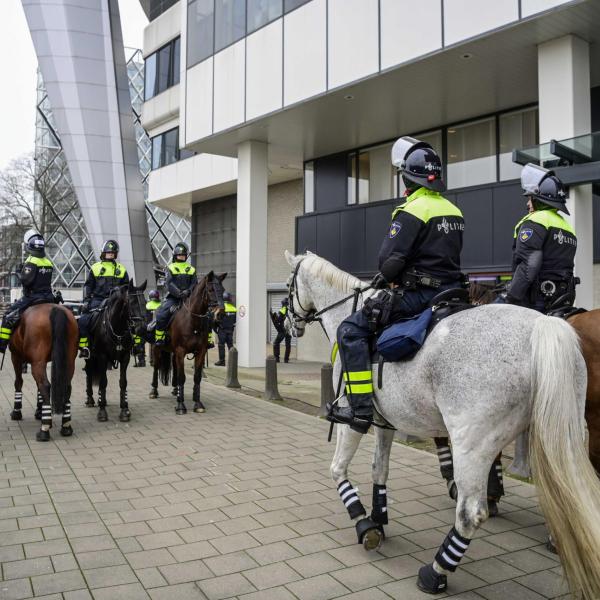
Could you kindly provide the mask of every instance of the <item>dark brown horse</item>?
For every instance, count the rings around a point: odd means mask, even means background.
[[[36,411],[36,417],[41,417],[41,428],[36,435],[37,441],[47,441],[51,438],[49,431],[52,425],[52,413],[62,414],[61,436],[72,436],[70,396],[71,392],[71,383],[74,372],[78,341],[78,329],[76,321],[70,310],[55,304],[45,303],[33,306],[25,310],[10,340],[11,357],[15,373],[15,389],[14,408],[11,414],[12,420],[22,420],[22,407],[23,365],[29,362],[38,390],[38,404],[41,397],[41,411]],[[46,370],[47,364],[51,361],[51,378],[48,382]]]
[[[202,370],[208,346],[208,340],[213,320],[219,321],[224,314],[223,291],[222,281],[226,278],[226,273],[217,276],[212,270],[197,283],[188,299],[184,300],[168,327],[168,344],[164,346],[154,346],[152,351],[154,370],[150,397],[158,397],[158,385],[157,374],[159,370],[162,385],[170,385],[171,368],[173,372],[173,384],[177,393],[176,414],[185,414],[187,410],[184,400],[185,368],[185,356],[193,355],[194,364],[193,411],[197,413],[205,412],[205,408],[200,398],[200,385],[202,377]]]

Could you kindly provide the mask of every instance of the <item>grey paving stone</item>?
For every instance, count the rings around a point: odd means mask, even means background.
[[[301,579],[300,575],[284,562],[280,562],[244,571],[244,575],[258,590],[280,586]]]
[[[166,532],[156,533],[145,535],[137,536],[137,540],[145,551],[159,548],[182,545],[184,541],[175,531],[164,531]]]
[[[291,583],[286,586],[299,600],[327,600],[347,594],[349,590],[329,575],[325,574]]]
[[[227,575],[198,582],[197,585],[209,600],[220,600],[225,598],[229,598],[256,591],[256,588],[246,579],[240,573]]]
[[[91,593],[86,589],[77,590],[63,593],[64,600],[92,600]]]
[[[207,598],[202,592],[196,584],[190,583],[185,583],[176,585],[156,588],[149,590],[152,600],[207,600]]]
[[[79,568],[77,563],[73,554],[69,553],[54,555],[51,558],[54,569],[55,572],[59,572],[73,570]]]
[[[147,592],[139,583],[133,583],[131,584],[119,585],[106,588],[95,589],[93,593],[94,596],[94,600],[148,600],[150,597]]]
[[[551,598],[558,596],[567,594],[569,591],[566,581],[561,574],[558,574],[553,571],[546,570],[520,577],[515,579],[516,582],[546,597]]]
[[[218,554],[217,550],[208,541],[202,541],[176,546],[169,547],[170,552],[178,562],[182,562],[205,558]]]
[[[110,535],[97,535],[93,536],[85,537],[71,539],[71,544],[75,553],[96,551],[107,550],[116,548],[116,544]]]
[[[25,553],[27,558],[34,558],[44,556],[51,556],[57,554],[63,554],[71,552],[71,548],[66,539],[58,539],[49,541],[37,542],[24,545]]]
[[[76,556],[78,562],[82,569],[90,569],[115,566],[125,564],[126,562],[124,555],[119,549],[113,549],[109,550],[95,551],[77,553]]]
[[[135,569],[165,565],[174,563],[176,560],[170,552],[166,549],[155,549],[157,550],[152,550],[128,553],[125,554],[125,557],[131,566]]]
[[[318,552],[316,553],[287,560],[288,564],[305,578],[308,578],[325,573],[329,573],[344,568],[342,563],[326,552]]]
[[[54,571],[50,558],[46,557],[42,557],[38,558],[11,562],[4,562],[2,566],[4,578],[5,580],[25,578],[38,575],[53,573]]]
[[[0,581],[0,597],[3,600],[19,600],[32,597],[32,589],[29,579],[15,579],[8,581]]]
[[[160,572],[169,585],[191,582],[214,577],[213,572],[206,566],[202,560],[194,560],[192,561],[158,567]]]
[[[244,571],[258,566],[258,562],[253,559],[246,551],[239,551],[224,555],[207,558],[203,561],[214,575],[219,576],[230,574],[236,572]],[[260,551],[260,548],[255,549]]]
[[[211,542],[216,549],[222,554],[253,548],[260,545],[258,541],[247,533],[242,533],[216,539]]]
[[[391,577],[371,564],[365,564],[334,571],[329,574],[352,591],[359,591],[368,588],[373,588],[382,585],[391,581]]]
[[[167,582],[160,572],[158,568],[154,567],[147,568],[135,570],[136,575],[142,585],[145,589],[149,589],[154,587],[158,587],[167,585]]]
[[[80,571],[74,570],[52,574],[48,574],[32,577],[31,580],[33,586],[34,592],[37,596],[46,594],[57,593],[81,589],[86,587],[86,583]]]
[[[288,590],[284,587],[277,587],[237,596],[241,600],[295,600],[295,596]]]
[[[83,570],[85,578],[90,589],[128,584],[137,582],[137,578],[129,565],[118,565],[114,566],[88,569]]]
[[[517,598],[520,600],[543,600],[545,597],[514,581],[506,581],[478,589],[476,592],[488,600],[505,600],[508,598]]]

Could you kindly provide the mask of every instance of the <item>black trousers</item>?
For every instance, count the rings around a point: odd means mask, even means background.
[[[156,329],[162,331],[163,331],[167,328],[171,314],[170,309],[175,305],[179,304],[180,300],[173,297],[167,296],[162,302],[160,306],[156,312]]]
[[[217,333],[218,339],[218,349],[219,361],[225,361],[225,344],[229,350],[233,347],[233,337],[234,329],[232,329],[220,327]]]
[[[285,340],[285,351],[284,360],[289,361],[290,354],[291,350],[291,335],[284,330],[279,331],[273,343],[273,350],[275,358],[278,359],[280,358],[280,346],[281,342]]]
[[[79,332],[79,338],[86,338],[89,336],[89,332],[91,321],[94,315],[92,310],[98,308],[102,303],[104,299],[98,298],[92,298],[89,304],[89,307],[87,311],[81,314],[78,320]]]
[[[54,296],[51,294],[46,294],[43,293],[39,294],[33,294],[26,296],[20,298],[10,305],[4,318],[4,323],[12,329],[15,329],[24,311],[34,304],[44,303],[47,302],[54,303]]]

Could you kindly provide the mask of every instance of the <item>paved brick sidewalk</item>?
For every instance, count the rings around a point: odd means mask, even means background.
[[[94,410],[83,407],[83,380],[78,370],[74,388],[74,438],[62,439],[54,428],[54,441],[44,445],[33,440],[39,423],[33,420],[34,393],[30,376],[26,378],[23,422],[11,422],[12,376],[8,360],[0,377],[0,599],[47,598],[114,600],[146,598],[176,600],[238,598],[253,600],[353,598],[375,600],[392,597],[408,600],[427,597],[415,588],[415,574],[422,563],[429,562],[454,519],[454,508],[439,477],[435,456],[399,445],[393,447],[389,485],[391,521],[382,551],[368,554],[355,543],[355,535],[327,472],[334,446],[326,442],[327,424],[318,419],[208,384],[202,388],[208,413],[176,416],[167,389],[159,400],[147,400],[149,369],[130,369],[130,404],[134,419],[128,424],[119,423],[115,373],[110,373],[109,423],[97,423]],[[501,506],[504,517],[488,521],[470,548],[463,567],[450,580],[448,595],[466,599],[542,599],[566,594],[557,561],[542,546],[545,533],[531,486],[508,480],[509,494]],[[359,484],[365,504],[370,503],[370,469],[372,437],[366,437],[352,469],[352,481]]]

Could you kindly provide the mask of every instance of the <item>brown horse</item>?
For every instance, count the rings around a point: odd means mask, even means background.
[[[152,351],[154,370],[150,397],[158,397],[158,388],[157,373],[160,372],[160,378],[163,385],[169,385],[171,369],[173,369],[173,384],[177,394],[176,415],[185,414],[187,410],[184,401],[184,393],[185,375],[184,362],[186,355],[192,355],[194,360],[193,412],[203,413],[206,409],[200,399],[200,385],[202,377],[202,370],[209,342],[208,338],[213,319],[219,321],[224,314],[223,289],[222,282],[227,274],[216,275],[212,270],[197,283],[189,297],[183,302],[168,327],[168,344],[164,346],[154,346]]]
[[[41,414],[36,410],[36,417],[41,416],[41,427],[36,436],[37,441],[47,441],[51,438],[49,431],[52,425],[52,412],[62,415],[61,436],[72,436],[70,396],[71,392],[71,383],[74,372],[78,341],[78,329],[76,321],[71,311],[64,307],[48,303],[31,306],[23,314],[10,340],[11,357],[15,373],[15,387],[14,409],[11,414],[12,420],[22,420],[22,407],[23,365],[29,362],[38,390],[38,402],[41,397]],[[47,378],[46,365],[52,361],[50,383]]]

